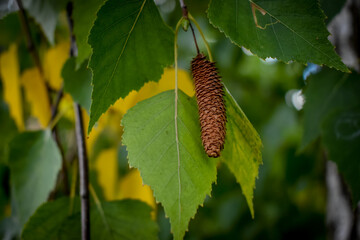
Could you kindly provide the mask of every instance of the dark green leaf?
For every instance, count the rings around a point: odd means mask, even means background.
[[[0,163],[7,163],[8,153],[8,144],[13,137],[17,134],[17,128],[15,123],[13,119],[11,118],[8,107],[5,103],[5,102],[1,101],[0,104],[0,123],[1,121],[0,128],[1,135],[0,140]]]
[[[245,47],[255,54],[262,58],[271,57],[287,62],[294,60],[305,64],[309,62],[320,64],[324,64],[342,71],[348,71],[347,67],[342,63],[340,58],[335,52],[333,47],[327,38],[329,34],[324,23],[324,15],[320,9],[317,0],[274,0],[270,1],[264,0],[238,0],[220,1],[212,0],[209,5],[208,16],[212,24],[218,28],[237,45]]]
[[[96,18],[96,14],[100,7],[104,2],[104,0],[75,0],[74,3],[73,13],[74,27],[74,34],[76,38],[76,41],[78,49],[78,55],[76,59],[76,66],[79,67],[83,62],[86,59],[91,55],[92,50],[88,42],[88,37],[90,33],[90,30],[92,27]]]
[[[108,240],[121,239],[135,240],[150,239],[148,240],[157,239],[158,228],[155,222],[151,220],[150,214],[151,208],[144,203],[136,200],[120,200],[122,201],[105,202],[101,202],[102,209],[100,211],[96,206],[92,206],[90,223],[91,221],[91,238],[94,239]],[[73,239],[76,240],[81,239],[80,213],[69,219],[61,228],[60,239],[69,240]]]
[[[315,75],[311,75],[308,79],[308,85],[304,92],[306,101],[304,107],[304,135],[302,141],[301,148],[304,149],[308,144],[312,142],[320,135],[321,125],[326,117],[335,109],[340,108],[349,108],[359,103],[360,101],[360,86],[359,75],[355,74],[356,73],[348,74],[343,73],[330,69],[324,68],[321,72]]]
[[[22,239],[26,240],[30,240],[32,239],[37,240],[41,240],[58,239],[59,233],[61,227],[67,220],[70,214],[79,212],[80,207],[79,204],[80,202],[78,197],[72,200],[68,198],[61,198],[54,201],[45,203],[39,207],[26,224],[22,233]],[[73,204],[71,211],[71,204]]]
[[[159,81],[164,67],[170,65],[173,60],[173,33],[169,27],[165,25],[153,1],[153,0],[134,1],[116,0],[109,0],[102,7],[97,14],[97,18],[89,36],[89,42],[93,49],[93,54],[89,64],[93,71],[93,89],[89,128],[89,132],[97,120],[117,99],[126,97],[130,91],[140,89],[147,81]]]
[[[0,41],[0,45],[4,47],[6,47],[12,43],[17,41],[21,37],[22,32],[21,25],[19,19],[19,17],[17,13],[12,13],[1,19],[0,24],[0,37],[1,35]]]
[[[25,132],[18,135],[11,141],[10,146],[9,162],[11,178],[11,184],[13,201],[18,212],[17,213],[21,225],[23,226],[28,219],[35,211],[39,205],[46,201],[51,191],[55,185],[58,173],[61,167],[61,155],[52,137],[50,129],[45,131]]]
[[[360,101],[358,101],[356,108],[348,110],[339,110],[327,117],[322,126],[323,141],[327,149],[329,155],[328,158],[336,163],[340,172],[349,186],[353,197],[353,203],[356,204],[360,199],[360,183],[359,179],[360,167],[360,148],[359,150],[360,142]],[[358,88],[357,92],[359,95],[360,88]]]
[[[92,90],[91,81],[92,73],[87,67],[87,62],[84,62],[78,70],[75,70],[75,58],[70,58],[64,65],[62,71],[62,76],[64,80],[64,91],[69,93],[71,95],[75,102],[79,103],[88,113],[90,109],[91,99],[91,94]]]
[[[55,41],[54,35],[58,17],[59,12],[64,8],[66,1],[64,0],[23,0],[23,4],[26,9],[29,13],[36,21],[41,27],[46,37],[51,44],[54,44],[54,39]]]

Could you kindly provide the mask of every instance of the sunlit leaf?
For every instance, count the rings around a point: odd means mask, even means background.
[[[119,99],[114,105],[115,108],[120,110],[122,114],[125,114],[127,110],[134,106],[137,103],[141,101],[156,95],[162,92],[167,90],[174,89],[175,83],[175,73],[174,68],[166,68],[159,82],[157,83],[153,82],[149,82],[144,85],[139,91],[133,91],[127,96],[123,99]],[[193,81],[190,77],[189,73],[184,70],[178,70],[178,82],[179,82],[178,86],[183,92],[189,96],[194,96],[194,86]]]
[[[175,239],[181,239],[184,235],[190,220],[195,214],[198,206],[202,204],[206,195],[210,195],[212,182],[216,181],[216,168],[217,160],[206,156],[201,142],[197,106],[194,99],[179,91],[178,115],[179,154],[178,156],[175,131],[174,112],[174,91],[167,91],[139,103],[129,110],[124,117],[122,122],[124,126],[123,143],[127,146],[129,162],[130,165],[139,169],[144,182],[153,189],[155,198],[164,206],[165,212],[170,219],[172,231]],[[241,186],[248,203],[250,210],[253,216],[253,206],[252,201],[256,178],[258,174],[258,168],[261,163],[261,141],[257,133],[231,95],[227,91],[225,98],[228,120],[227,127],[228,131],[221,159],[227,164]],[[141,135],[137,134],[141,130]]]
[[[0,55],[0,72],[1,78],[3,82],[4,94],[4,100],[8,103],[10,110],[11,115],[14,119],[19,130],[24,130],[24,124],[21,93],[19,71],[17,46],[14,44],[12,44],[7,51]]]
[[[20,225],[23,226],[30,216],[34,213],[38,206],[45,202],[55,185],[58,173],[61,167],[61,156],[56,144],[54,141],[50,130],[44,130],[46,131],[25,132],[18,135],[11,141],[10,146],[9,162],[11,178],[11,185],[13,201],[12,202],[17,210],[17,215],[19,218]]]
[[[262,157],[261,152],[262,144],[258,134],[249,121],[246,116],[231,95],[227,89],[225,97],[227,116],[228,121],[226,127],[227,128],[224,149],[222,153],[222,159],[226,164],[235,176],[237,181],[241,186],[243,193],[245,196],[252,215],[254,218],[253,201],[253,193],[255,186],[255,181],[258,176],[258,172],[259,166],[262,162]]]
[[[127,146],[129,162],[130,166],[135,167],[139,169],[144,183],[149,185],[153,189],[156,200],[160,202],[164,207],[166,215],[170,218],[171,228],[175,239],[182,239],[188,226],[190,219],[194,217],[198,207],[204,202],[205,197],[211,193],[212,184],[216,179],[216,169],[217,159],[208,158],[203,149],[200,136],[200,127],[198,119],[197,108],[195,101],[179,90],[178,111],[179,154],[177,151],[177,145],[175,135],[174,110],[174,91],[167,91],[139,103],[128,111],[124,117],[122,123],[124,126],[123,143]]]
[[[55,88],[53,89],[59,90],[62,85],[62,82],[61,71],[64,64],[69,57],[69,52],[70,46],[69,42],[62,42],[51,48],[45,53],[44,65],[44,71],[45,77],[49,82],[50,87]]]
[[[210,22],[220,30],[236,44],[244,47],[252,52],[262,58],[271,57],[276,58],[285,62],[293,61],[297,61],[304,64],[310,62],[318,64],[324,64],[342,71],[348,71],[347,67],[343,64],[339,56],[335,53],[334,48],[328,40],[329,34],[324,23],[325,16],[319,7],[318,1],[310,0],[300,0],[296,1],[288,0],[274,0],[270,1],[262,0],[235,0],[225,1],[211,0],[208,11],[208,15]]]
[[[113,104],[120,98],[126,97],[130,91],[140,89],[147,81],[159,81],[164,67],[173,63],[173,33],[169,27],[165,25],[153,1],[152,0],[134,1],[127,1],[109,0],[100,9],[89,37],[89,42],[93,50],[89,65],[93,71],[93,85],[92,102],[90,114],[89,132],[101,115]]]
[[[24,88],[25,95],[27,99],[31,105],[31,111],[32,115],[38,118],[42,126],[45,127],[49,124],[49,122],[51,115],[51,111],[49,102],[49,98],[45,84],[44,80],[42,78],[40,73],[37,68],[27,69],[22,75],[21,78],[21,82]]]

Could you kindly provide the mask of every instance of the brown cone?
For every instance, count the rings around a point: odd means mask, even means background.
[[[195,82],[195,89],[199,113],[200,124],[201,126],[201,135],[202,141],[205,151],[209,157],[219,157],[224,145],[226,130],[226,112],[224,98],[223,99],[224,94],[223,85],[214,62],[210,62],[203,54],[199,54],[191,61],[191,67],[193,78]]]

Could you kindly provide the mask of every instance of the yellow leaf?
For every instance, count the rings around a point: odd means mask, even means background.
[[[105,199],[108,200],[113,200],[115,199],[116,187],[118,176],[117,150],[114,148],[110,148],[112,149],[108,149],[101,152],[95,162],[95,166],[94,167],[97,172],[98,181],[103,190]]]
[[[123,99],[119,99],[115,104],[114,107],[119,110],[123,114],[125,114],[127,110],[134,106],[138,102],[156,95],[161,92],[172,89],[174,89],[175,83],[174,85],[175,79],[175,70],[172,68],[166,68],[159,82],[157,83],[153,82],[149,82],[144,85],[139,91],[132,91],[128,96]],[[193,82],[188,72],[184,70],[178,70],[178,85],[180,89],[190,96],[194,96],[194,87]]]
[[[22,75],[21,78],[21,82],[24,88],[26,98],[31,105],[31,111],[32,115],[36,117],[39,121],[42,127],[46,127],[48,124],[51,117],[51,110],[49,102],[49,98],[46,87],[40,73],[37,68],[27,69]]]
[[[68,59],[70,46],[69,42],[63,42],[50,49],[45,53],[45,57],[43,67],[46,80],[48,80],[50,87],[55,89],[57,90],[61,88],[62,84],[61,70],[66,60]]]
[[[22,105],[22,99],[20,85],[19,70],[17,46],[13,43],[9,48],[9,50],[0,55],[0,72],[3,83],[4,93],[4,99],[8,104],[10,109],[10,113],[14,120],[19,130],[24,130],[24,123]]]
[[[119,190],[117,195],[117,199],[126,199],[124,198],[136,199],[140,200],[146,203],[155,209],[156,207],[155,199],[154,199],[152,190],[151,189],[148,185],[144,185],[141,178],[140,173],[137,169],[133,169],[123,178],[121,180],[119,186]]]

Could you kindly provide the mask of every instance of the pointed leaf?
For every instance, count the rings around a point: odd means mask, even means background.
[[[17,210],[20,222],[20,225],[24,225],[27,220],[35,211],[39,205],[46,201],[51,191],[55,185],[58,173],[61,167],[61,156],[56,144],[52,138],[51,131],[46,129],[45,131],[27,132],[18,135],[11,141],[9,159],[10,172],[13,201]]]
[[[101,202],[102,209],[100,211],[95,205],[91,210],[90,216],[91,228],[91,239],[100,239],[105,240],[124,239],[138,240],[147,239],[152,240],[157,238],[158,227],[156,223],[150,219],[150,213],[151,209],[149,206],[142,202],[134,200],[120,200],[122,201]],[[69,240],[76,240],[81,239],[80,213],[78,215],[72,218],[61,227],[60,239]]]
[[[96,14],[99,9],[104,2],[104,0],[74,0],[73,15],[72,15],[74,22],[74,34],[76,38],[76,41],[78,49],[78,55],[76,59],[76,69],[82,64],[85,59],[89,58],[92,52],[91,46],[88,43],[88,38],[91,29],[94,23],[96,18]]]
[[[255,186],[255,181],[258,176],[258,169],[260,164],[262,164],[262,159],[261,152],[262,144],[259,136],[237,103],[233,98],[228,90],[226,89],[225,99],[226,105],[227,117],[228,121],[226,127],[227,128],[224,149],[221,156],[223,160],[235,176],[237,181],[241,186],[243,193],[245,196],[252,215],[254,218],[253,201],[253,193]]]
[[[69,93],[73,97],[74,101],[78,103],[88,112],[90,111],[91,97],[92,88],[91,83],[92,73],[87,67],[87,62],[83,63],[77,71],[75,68],[75,58],[70,58],[64,65],[62,71],[62,76],[64,80],[64,91]]]
[[[89,42],[93,49],[93,53],[89,65],[93,71],[93,89],[91,110],[89,128],[89,132],[98,119],[117,99],[126,97],[130,91],[140,89],[147,81],[159,81],[164,67],[171,64],[173,60],[173,33],[169,27],[165,25],[153,1],[153,0],[134,1],[116,0],[109,0],[102,7],[97,14],[97,18],[89,36]]]
[[[262,58],[271,57],[287,62],[294,60],[305,64],[309,62],[320,64],[324,64],[342,71],[349,71],[335,52],[333,47],[327,38],[329,34],[325,26],[324,21],[325,16],[320,9],[318,0],[274,0],[270,1],[262,0],[233,0],[227,1],[211,0],[208,11],[208,16],[211,23],[225,33],[235,44],[245,47],[255,54]]]
[[[216,179],[216,165],[219,160],[208,158],[203,149],[200,136],[200,125],[198,119],[198,113],[196,104],[194,100],[179,90],[178,109],[178,125],[179,143],[177,144],[175,135],[174,104],[174,91],[170,90],[159,94],[149,99],[142,101],[129,110],[124,117],[122,123],[124,127],[123,142],[127,147],[129,160],[130,165],[139,169],[144,183],[149,185],[153,189],[155,198],[164,206],[165,212],[170,219],[172,231],[175,239],[182,239],[188,226],[190,219],[193,218],[199,205],[203,204],[205,197],[211,193],[212,184]]]

